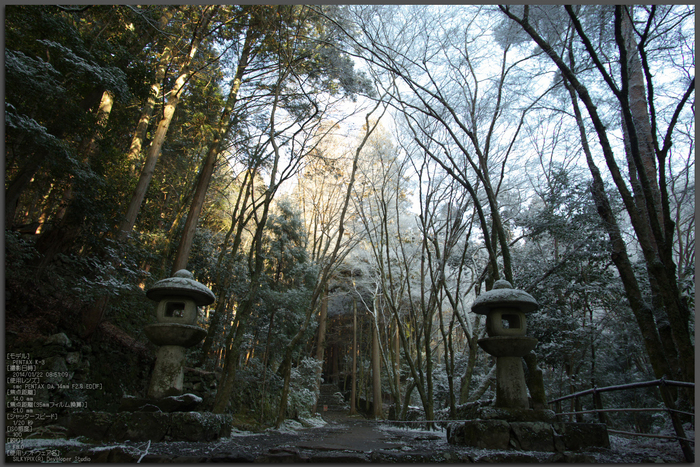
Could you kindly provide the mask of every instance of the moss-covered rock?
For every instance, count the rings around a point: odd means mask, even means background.
[[[230,416],[196,412],[182,412],[170,414],[169,423],[168,439],[182,441],[212,441],[222,437],[228,437],[231,433],[231,420]]]
[[[447,434],[448,443],[455,445],[468,446],[483,449],[492,449],[515,450],[546,452],[567,452],[588,450],[592,448],[610,449],[610,444],[606,425],[593,423],[552,423],[541,421],[509,421],[500,419],[492,419],[486,420],[478,419],[468,421],[464,423],[455,423],[448,425]]]
[[[512,422],[510,425],[512,431],[511,438],[517,448],[527,451],[536,451],[551,452],[555,450],[554,445],[554,437],[552,425],[548,423],[540,422]]]
[[[472,420],[464,423],[462,428],[463,432],[463,445],[483,449],[501,449],[505,450],[510,448],[510,424],[503,420]]]

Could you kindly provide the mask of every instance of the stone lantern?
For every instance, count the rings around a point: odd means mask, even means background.
[[[540,408],[530,409],[522,359],[536,347],[537,339],[526,336],[527,326],[526,315],[538,309],[538,304],[532,296],[521,290],[513,289],[509,282],[500,279],[494,285],[493,289],[477,297],[472,307],[474,313],[486,315],[486,326],[488,337],[478,340],[479,346],[489,354],[496,357],[496,399],[494,404],[477,401],[464,405],[462,417],[467,421],[447,426],[447,443],[486,449],[549,452],[556,452],[566,460],[565,452],[592,447],[609,449],[610,445],[606,426],[602,424],[556,422],[556,415],[552,410]],[[502,462],[525,462],[522,451],[511,460],[505,458]],[[530,456],[531,461],[542,462],[542,458]]]
[[[183,269],[176,272],[174,276],[157,282],[146,293],[148,298],[157,302],[156,313],[157,323],[146,326],[144,330],[150,341],[159,346],[154,370],[148,390],[148,397],[154,399],[182,395],[186,349],[198,344],[206,337],[206,330],[196,325],[197,307],[209,305],[215,301],[214,293],[201,283],[197,282],[189,271]]]
[[[525,336],[527,330],[525,314],[535,311],[538,307],[536,300],[526,292],[512,288],[508,281],[500,280],[494,284],[493,289],[477,297],[472,307],[474,313],[486,315],[486,326],[488,337],[478,340],[479,346],[489,354],[496,357],[496,407],[504,408],[525,409],[529,408],[527,387],[521,358],[534,349],[538,341],[534,338]]]

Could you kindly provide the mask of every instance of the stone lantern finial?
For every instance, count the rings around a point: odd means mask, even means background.
[[[502,279],[500,279],[494,282],[492,289],[502,289],[504,288],[511,289],[513,288],[510,282],[506,280]]]

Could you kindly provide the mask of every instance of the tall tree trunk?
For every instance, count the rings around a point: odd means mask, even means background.
[[[652,302],[658,330],[670,366],[678,371],[672,377],[690,381],[694,380],[694,347],[691,342],[688,327],[688,314],[678,299],[680,295],[675,278],[675,264],[670,253],[674,229],[665,226],[664,208],[669,211],[659,188],[658,179],[664,179],[665,175],[657,171],[655,151],[644,81],[644,76],[631,21],[632,9],[624,8],[619,15],[620,46],[626,49],[626,68],[629,86],[627,98],[629,109],[629,117],[622,113],[623,134],[634,197],[643,225],[635,228],[647,231],[651,248],[644,253],[652,292]],[[634,158],[635,149],[639,159]],[[654,225],[661,226],[655,229]]]
[[[593,180],[591,188],[593,199],[599,214],[602,218],[611,243],[611,257],[620,275],[626,294],[640,330],[655,374],[657,378],[672,374],[657,330],[652,310],[644,299],[627,252],[626,245],[624,241],[604,188],[604,183],[601,175],[593,160],[589,146],[582,117],[573,88],[566,82],[564,82],[569,92],[572,105],[580,133],[582,145]]]
[[[378,331],[378,324],[376,316],[375,316],[372,328],[372,356],[371,360],[372,368],[373,405],[373,418],[382,418],[382,404],[381,371],[381,366]]]
[[[226,311],[226,308],[229,303],[227,299],[227,284],[225,284],[220,287],[219,294],[217,298],[216,305],[211,317],[205,340],[202,346],[202,355],[199,364],[201,367],[205,367],[216,335],[221,333],[223,329],[222,328],[223,317]]]
[[[141,152],[147,133],[147,129],[153,114],[157,99],[160,93],[161,89],[160,85],[164,77],[166,67],[162,58],[156,76],[155,82],[151,86],[149,96],[145,104],[133,135],[129,150],[126,157],[130,165],[130,171],[132,176],[136,175],[136,162]]]
[[[180,241],[172,269],[173,273],[186,267],[199,218],[203,208],[206,195],[218,156],[221,150],[221,146],[233,124],[232,115],[236,105],[239,91],[250,59],[255,36],[249,28],[248,30],[237,68],[236,74],[231,84],[231,88],[217,128],[208,149],[207,154],[200,171],[191,205]]]
[[[392,338],[393,343],[394,363],[394,375],[396,390],[395,399],[395,416],[398,418],[400,414],[401,396],[400,366],[400,341],[398,327],[401,324],[395,320],[395,325],[394,334]]]
[[[652,229],[647,213],[646,201],[638,174],[638,169],[633,158],[629,130],[629,125],[634,125],[639,143],[639,150],[641,159],[644,165],[642,169],[650,183],[655,207],[661,207],[661,198],[656,176],[657,171],[649,118],[643,74],[630,22],[630,18],[625,14],[622,19],[621,28],[628,54],[627,62],[629,78],[629,93],[630,111],[632,115],[632,122],[627,122],[623,112],[621,114],[623,138],[629,171],[629,176],[634,196],[635,203],[645,224],[645,229],[649,234],[649,242],[655,252],[659,250],[659,245],[655,238],[651,235]],[[658,281],[650,269],[649,276],[651,292],[652,308],[663,347],[671,367],[680,369],[677,351],[668,317],[664,309],[663,299]],[[663,217],[661,211],[657,210],[659,224],[663,224]],[[675,374],[671,377],[678,380],[684,377],[679,374]]]
[[[478,334],[480,331],[480,315],[476,315],[476,320],[473,326],[473,333],[471,336],[467,335],[468,349],[468,357],[467,366],[461,380],[460,387],[459,404],[466,404],[470,399],[469,395],[471,383],[479,349],[477,344],[478,338]]]
[[[264,259],[262,253],[263,232],[267,221],[272,196],[268,189],[261,217],[257,222],[256,229],[249,256],[252,262],[251,277],[248,292],[245,298],[239,306],[236,315],[236,326],[232,327],[225,341],[230,344],[225,360],[221,383],[217,390],[212,411],[214,413],[223,413],[227,407],[233,390],[242,340],[247,323],[257,300],[259,288],[264,267]]]
[[[232,216],[231,227],[227,232],[222,244],[221,250],[217,261],[216,270],[221,271],[223,262],[229,251],[228,244],[232,234],[234,239],[230,248],[230,254],[234,255],[238,252],[242,239],[242,235],[247,222],[247,211],[249,207],[249,201],[254,204],[253,194],[255,178],[255,169],[245,170],[244,179],[238,194],[235,207]],[[202,347],[202,358],[200,364],[204,366],[219,327],[222,317],[225,312],[225,299],[231,279],[231,269],[228,267],[224,273],[219,272],[217,283],[219,284],[221,291],[205,340]]]
[[[357,399],[357,355],[358,351],[357,338],[357,303],[355,297],[353,300],[353,346],[352,369],[352,377],[351,400],[351,405],[350,414],[353,415],[357,413],[356,403]]]
[[[272,333],[274,321],[276,310],[271,313],[271,314],[266,341],[263,362],[263,378],[261,396],[260,422],[262,423],[264,417],[264,413],[266,390],[267,370],[269,353]]]
[[[153,174],[160,150],[169,124],[168,120],[167,126],[163,123],[159,122],[157,129],[156,136],[160,141],[153,141],[158,147],[151,145],[143,164],[141,173],[124,218],[120,226],[118,236],[121,241],[133,230],[140,207]],[[166,66],[170,60],[169,47],[161,58],[154,83],[151,87],[151,92],[143,109],[133,136],[127,158],[130,163],[132,173],[136,170],[136,160],[141,152],[143,143],[146,137],[148,125],[152,116],[158,96],[161,90],[160,85],[165,76]],[[171,109],[164,109],[163,117],[166,118],[166,110],[171,120],[174,113],[174,105]],[[176,104],[175,99],[171,103],[169,98],[169,104]],[[158,135],[159,130],[163,135]]]
[[[221,414],[227,409],[233,389],[240,355],[240,344],[242,340],[245,321],[248,318],[237,313],[234,325],[231,326],[227,339],[228,343],[225,348],[225,353],[223,357],[224,363],[222,371],[222,377],[220,382],[213,402],[212,413]]]
[[[452,337],[453,335],[453,327],[455,319],[453,314],[448,330],[445,329],[442,309],[440,307],[438,311],[440,323],[440,330],[443,338],[443,342],[445,369],[448,381],[448,404],[450,411],[450,417],[454,417],[456,412],[456,401],[454,387],[454,357],[454,350]]]
[[[219,295],[217,299],[216,306],[211,317],[206,337],[202,345],[202,355],[199,364],[203,367],[207,365],[207,361],[212,347],[216,337],[221,335],[225,327],[223,320],[226,313],[227,306],[231,306],[231,301],[229,298],[229,289],[231,278],[231,271],[228,267],[225,273],[219,274],[217,282],[219,286]],[[226,246],[231,234],[238,223],[234,221],[222,244],[222,249],[219,255],[216,270],[221,272],[222,263],[227,252]],[[233,251],[237,251],[237,243],[235,239]],[[239,225],[239,232],[243,227]]]
[[[661,226],[664,222],[661,210],[662,202],[657,177],[657,166],[649,114],[647,106],[647,99],[642,68],[638,53],[631,20],[627,14],[623,13],[621,20],[621,30],[627,51],[627,64],[629,80],[629,106],[633,124],[636,130],[641,160],[643,164],[643,169],[651,187],[654,201],[657,211],[657,220]],[[622,126],[628,160],[634,165],[632,158],[628,129],[628,125],[622,113]],[[639,202],[644,198],[639,185],[635,191],[639,193]],[[630,175],[632,179],[637,179],[635,170]],[[638,202],[639,208],[643,206]]]
[[[318,335],[317,340],[316,355],[315,357],[318,363],[318,367],[315,373],[315,379],[316,377],[315,386],[316,400],[313,407],[312,413],[316,413],[318,401],[318,396],[320,393],[320,388],[322,381],[322,377],[324,357],[324,352],[326,343],[325,341],[328,301],[328,287],[326,286],[321,303],[321,307],[319,319]]]
[[[404,395],[403,406],[399,419],[404,420],[407,418],[408,409],[410,405],[411,397],[412,394],[417,385],[415,378],[407,385],[406,391]]]
[[[188,54],[183,61],[182,70],[169,93],[168,99],[163,109],[162,116],[157,125],[153,140],[144,161],[139,179],[135,188],[123,222],[120,227],[120,234],[122,238],[132,231],[139,211],[154,172],[159,155],[177,106],[186,86],[194,71],[191,66],[207,30],[209,23],[219,6],[206,7],[198,29],[192,40]],[[169,55],[165,54],[164,59]],[[166,65],[161,63],[161,67]]]
[[[167,45],[160,57],[159,63],[154,82],[151,86],[151,90],[148,98],[144,106],[136,128],[130,144],[130,148],[126,156],[130,166],[130,176],[136,176],[136,162],[141,152],[147,133],[147,128],[151,118],[159,95],[161,91],[161,84],[165,76],[166,67],[169,63],[172,57],[172,49],[170,45]],[[172,18],[177,8],[165,7],[163,14],[159,20],[157,27],[160,30],[164,29]],[[146,45],[138,41],[142,48]]]
[[[431,339],[430,339],[432,327],[428,321],[425,326],[425,348],[426,358],[425,356],[426,363],[425,378],[427,385],[427,406],[425,406],[426,420],[434,420],[434,399],[433,374],[433,361]],[[428,318],[432,320],[432,315]],[[431,422],[428,426],[432,427]]]
[[[152,141],[142,167],[141,172],[125,215],[125,218],[120,227],[121,234],[122,238],[132,231],[135,224],[138,213],[155,170],[155,167],[170,124],[180,97],[189,76],[189,68],[187,71],[179,76],[164,108],[161,120],[158,122],[153,141]]]

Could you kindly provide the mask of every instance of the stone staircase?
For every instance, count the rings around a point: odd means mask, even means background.
[[[337,385],[333,384],[322,384],[320,388],[320,393],[317,405],[316,411],[322,414],[325,412],[343,412],[349,410],[349,405],[345,401]]]

